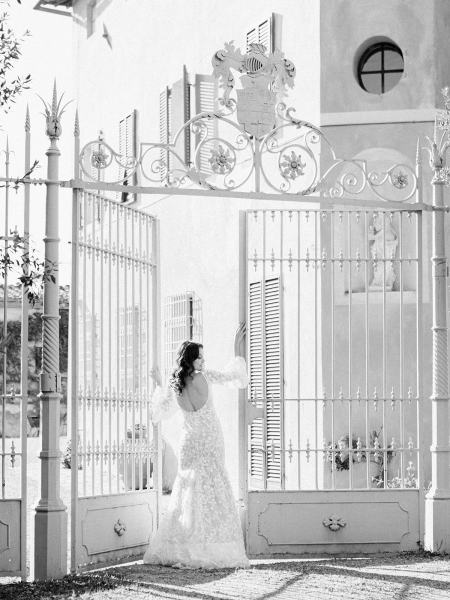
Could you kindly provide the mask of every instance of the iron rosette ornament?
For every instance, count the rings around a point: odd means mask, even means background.
[[[331,161],[325,165],[319,187],[323,196],[330,199],[357,198],[364,195],[368,198],[373,198],[385,201],[406,202],[412,199],[417,190],[417,176],[412,167],[405,163],[396,163],[381,169],[372,167],[366,160],[356,159],[339,159],[334,154]]]
[[[326,138],[320,130],[312,124],[306,121],[298,119],[294,116],[294,109],[288,107],[281,101],[277,106],[277,125],[261,140],[258,155],[262,179],[268,187],[277,192],[304,195],[316,192],[320,181],[319,151],[323,142],[327,143]]]
[[[99,182],[116,183],[120,184],[128,181],[138,168],[139,161],[136,157],[123,155],[116,152],[105,140],[101,131],[97,140],[89,142],[80,150],[79,163],[81,170],[87,181]]]

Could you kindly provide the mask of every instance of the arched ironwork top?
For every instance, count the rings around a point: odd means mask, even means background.
[[[251,44],[248,54],[243,54],[230,43],[214,54],[212,61],[214,72],[224,90],[216,111],[200,113],[185,123],[174,136],[170,143],[152,142],[141,142],[137,156],[125,156],[115,151],[102,136],[84,145],[79,160],[83,177],[86,181],[121,184],[129,180],[135,173],[139,173],[140,181],[169,188],[194,186],[212,190],[286,194],[296,196],[318,195],[330,199],[367,197],[380,200],[404,202],[412,201],[418,188],[416,171],[407,164],[396,163],[381,171],[370,168],[366,161],[338,157],[333,148],[320,128],[296,117],[294,108],[287,106],[283,99],[288,88],[293,86],[295,67],[281,52],[268,53],[262,44]],[[191,162],[187,165],[180,150],[186,132],[196,140]],[[235,89],[233,70],[239,73],[240,89]]]

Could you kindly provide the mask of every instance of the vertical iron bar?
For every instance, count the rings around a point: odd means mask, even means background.
[[[2,455],[2,499],[6,498],[6,438],[5,434],[6,420],[6,406],[7,384],[7,348],[5,344],[5,349],[2,359]],[[9,140],[7,136],[5,155],[5,175],[6,179],[5,186],[5,203],[4,226],[4,248],[5,260],[8,256],[9,241],[8,239],[9,215],[9,169],[10,159]],[[7,316],[8,294],[8,269],[6,265],[3,274],[4,283],[3,284],[3,321],[2,328],[3,340],[6,345],[7,337]]]
[[[424,449],[422,435],[423,437],[423,401],[424,397],[423,386],[423,280],[423,230],[422,226],[423,212],[416,212],[416,291],[416,370],[416,435],[418,451],[417,456],[417,486],[419,490],[420,506],[419,520],[420,540],[424,541],[424,516],[425,502],[423,502],[425,494],[424,489],[424,462],[422,459],[422,453]]]
[[[87,496],[87,429],[86,425],[87,417],[86,413],[87,411],[88,394],[87,359],[87,304],[88,300],[87,287],[87,234],[88,212],[88,194],[82,191],[83,205],[83,222],[82,226],[83,230],[83,278],[82,283],[83,327],[83,398],[82,402],[83,436],[83,461],[82,465],[83,477],[83,488],[82,495]]]
[[[283,236],[284,238],[283,221],[284,211],[280,209],[280,288],[279,292],[280,298],[280,314],[279,318],[280,328],[280,394],[279,402],[280,422],[280,463],[281,489],[285,489],[286,480],[285,465],[285,422],[285,411],[284,400],[285,396],[284,381],[284,354],[285,350],[284,341],[284,312],[283,308],[284,304],[284,291],[283,268]]]
[[[261,338],[262,342],[261,354],[262,358],[262,386],[263,408],[262,438],[263,448],[263,481],[264,489],[267,490],[268,478],[268,459],[267,436],[267,388],[266,381],[267,377],[266,372],[266,346],[265,342],[266,338],[266,303],[265,299],[266,279],[266,212],[264,209],[263,214],[263,248],[262,259],[263,275],[261,285],[261,312],[262,334]]]
[[[383,340],[382,345],[382,358],[383,362],[382,369],[382,393],[383,397],[382,404],[382,441],[383,473],[383,488],[387,488],[387,454],[386,449],[387,445],[386,441],[387,439],[385,411],[386,411],[386,396],[387,392],[386,387],[386,356],[387,352],[386,343],[386,265],[387,261],[386,254],[386,212],[383,211],[383,277],[383,299],[382,322],[382,336]]]
[[[91,265],[91,358],[91,387],[92,391],[91,406],[91,448],[92,452],[91,475],[91,495],[96,495],[96,475],[95,464],[96,458],[95,453],[96,449],[95,436],[95,417],[97,408],[98,392],[96,377],[96,322],[97,318],[95,301],[96,281],[96,270],[95,266],[98,249],[96,243],[95,232],[96,212],[98,197],[94,192],[90,197],[91,199],[91,217],[92,221],[91,228],[92,242]]]
[[[314,448],[317,449],[318,441],[318,410],[317,406],[318,394],[318,365],[319,361],[318,326],[318,270],[320,267],[318,253],[318,228],[320,224],[320,219],[317,219],[319,213],[316,209],[314,212],[314,340],[314,369],[315,373],[314,386]],[[314,453],[315,461],[314,469],[315,471],[315,489],[318,490],[318,475],[317,452]]]
[[[334,437],[334,409],[335,387],[335,316],[335,251],[334,246],[335,242],[334,238],[335,228],[335,214],[333,210],[331,214],[331,228],[330,251],[332,259],[331,264],[332,273],[331,274],[331,386],[332,432],[332,437],[331,442],[332,446],[331,455],[331,464],[332,488],[334,489],[336,484],[335,479],[335,468]]]
[[[104,240],[104,218],[106,205],[104,197],[99,196],[98,200],[99,206],[100,242],[100,250],[99,254],[100,262],[100,272],[99,276],[100,286],[100,312],[99,316],[100,322],[100,342],[99,353],[100,363],[99,367],[100,375],[100,450],[100,494],[104,495],[104,469],[103,465],[104,451],[104,413],[106,402],[106,398],[104,380],[104,315],[105,311],[104,302],[104,259],[105,255]]]
[[[364,211],[364,224],[365,266],[365,445],[366,451],[365,455],[366,459],[366,488],[369,488],[370,478],[370,453],[369,448],[370,444],[369,433],[369,269],[370,253],[369,234],[368,211]]]
[[[403,212],[399,211],[399,260],[400,312],[400,329],[399,352],[400,369],[399,392],[400,401],[399,402],[399,413],[400,437],[399,441],[401,449],[400,454],[400,471],[401,487],[405,487],[405,481],[404,477],[405,473],[404,461],[405,435],[404,393],[403,340],[403,301],[404,303],[403,289],[404,285],[403,280]]]
[[[80,365],[79,348],[79,264],[80,257],[79,250],[80,209],[81,193],[79,189],[74,188],[72,194],[72,226],[70,308],[70,332],[69,336],[70,366],[71,429],[71,571],[76,573],[77,565],[77,540],[79,481],[78,467],[79,463],[78,425],[79,415],[79,369]],[[79,180],[79,123],[77,110],[75,117],[74,136],[74,179]]]
[[[27,482],[28,461],[27,442],[27,414],[29,387],[28,382],[28,363],[29,349],[28,345],[29,329],[29,304],[24,284],[22,286],[21,327],[21,381],[20,385],[21,391],[21,409],[20,413],[21,417],[21,499],[22,503],[21,510],[21,576],[24,581],[27,575],[26,559],[27,555],[27,501],[28,497]],[[24,241],[23,258],[25,259],[29,251],[29,245],[30,195],[30,183],[24,183],[24,205],[23,228]],[[25,173],[29,172],[31,165],[31,131],[29,109],[27,104],[25,126]],[[25,275],[30,271],[24,259],[23,270]]]
[[[123,409],[122,403],[121,374],[121,362],[120,358],[121,354],[121,346],[120,331],[121,327],[120,302],[120,276],[121,262],[123,265],[123,259],[120,242],[120,216],[122,208],[118,204],[115,208],[116,214],[116,252],[117,258],[116,262],[117,266],[116,281],[116,372],[116,383],[117,387],[116,402],[116,434],[117,438],[116,449],[116,489],[118,494],[120,491],[120,469],[121,463],[125,474],[126,468],[124,457],[121,451],[120,434],[120,416]]]
[[[300,450],[301,446],[301,425],[302,421],[301,416],[301,305],[301,220],[302,210],[297,210],[297,224],[298,228],[297,235],[297,364],[297,445],[298,453],[297,451],[298,485],[298,490],[301,490],[301,454]]]
[[[161,317],[160,310],[160,282],[159,231],[159,221],[153,218],[150,220],[152,236],[152,336],[152,373],[159,374],[160,351],[160,321]],[[159,423],[154,430],[154,436],[156,432],[156,477],[155,488],[157,492],[157,505],[158,525],[161,508],[162,482],[162,448],[161,427]]]
[[[138,390],[137,382],[135,378],[136,374],[136,344],[137,334],[136,330],[135,299],[135,262],[136,258],[135,251],[135,221],[137,214],[132,209],[128,209],[130,213],[131,225],[131,324],[131,353],[132,357],[131,372],[131,381],[132,391],[131,395],[132,405],[131,446],[132,453],[130,459],[130,463],[132,468],[131,473],[131,489],[134,490],[136,485],[135,479],[136,459],[135,412]]]
[[[349,286],[348,295],[349,299],[348,312],[348,420],[349,452],[349,488],[353,489],[353,445],[352,422],[352,299],[353,301],[352,292],[352,246],[351,241],[352,237],[351,226],[351,218],[353,213],[349,210],[347,214],[348,242],[348,252]]]

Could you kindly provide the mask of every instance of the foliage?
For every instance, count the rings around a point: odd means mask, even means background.
[[[22,37],[18,37],[11,28],[8,22],[9,16],[6,12],[0,13],[0,107],[6,112],[10,109],[11,104],[15,102],[17,96],[24,90],[29,89],[31,78],[30,74],[23,76],[15,76],[11,77],[10,74],[21,55],[21,47],[24,37],[29,36],[30,32],[26,30]],[[8,5],[8,2],[2,2]],[[21,0],[18,0],[19,5]]]
[[[57,269],[56,264],[38,259],[36,251],[29,247],[29,238],[25,236],[21,236],[16,230],[11,230],[9,236],[4,241],[4,246],[0,250],[0,275],[4,280],[6,274],[11,273],[17,277],[17,278],[24,287],[29,303],[34,306],[40,295],[43,285],[47,281],[52,281],[54,284],[56,280],[54,274]]]
[[[71,439],[69,439],[62,457],[62,465],[64,468],[71,469],[71,448],[72,444]],[[82,466],[80,463],[78,466],[78,470],[82,470]]]
[[[39,373],[41,369],[42,353],[42,316],[40,312],[29,313],[28,324],[28,345],[29,349],[28,362],[28,387],[29,401],[28,410],[30,415],[39,413],[39,401],[38,397],[39,387]],[[20,388],[21,368],[21,320],[8,320],[6,341],[3,340],[3,331],[2,322],[0,318],[0,377],[3,371],[3,360],[6,356],[7,390],[14,388],[17,392]],[[60,317],[59,326],[59,338],[60,372],[63,374],[67,373],[68,365],[68,328],[69,312],[67,308],[61,307],[59,313]],[[66,380],[63,376],[62,383],[62,405],[66,405]]]
[[[90,597],[93,593],[110,590],[119,587],[123,582],[123,576],[117,569],[110,569],[106,571],[101,571],[94,573],[79,575],[68,575],[61,579],[56,579],[47,581],[33,582],[22,582],[11,584],[1,585],[1,600],[47,600],[51,598],[55,600],[65,599],[77,597],[84,595],[85,598]]]
[[[382,427],[378,430],[373,430],[369,436],[369,443],[367,449],[364,441],[352,435],[352,448],[353,452],[349,452],[350,444],[350,440],[349,435],[341,436],[334,445],[328,443],[327,462],[334,462],[336,471],[349,470],[349,466],[350,454],[352,454],[352,463],[366,461],[368,456],[370,461],[379,465],[380,473],[383,469],[385,457],[388,465],[395,453],[392,447],[389,445],[386,450],[381,447],[380,440],[382,437]]]

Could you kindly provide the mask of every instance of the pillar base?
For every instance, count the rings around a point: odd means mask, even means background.
[[[56,578],[61,578],[67,574],[67,511],[65,505],[61,505],[56,509],[54,507],[49,510],[38,506],[35,517],[35,540],[39,541],[39,545],[35,542],[35,557],[34,580],[46,580]]]
[[[431,495],[425,498],[425,519],[424,550],[435,553],[446,554],[450,553],[450,494],[437,493],[436,495]]]

